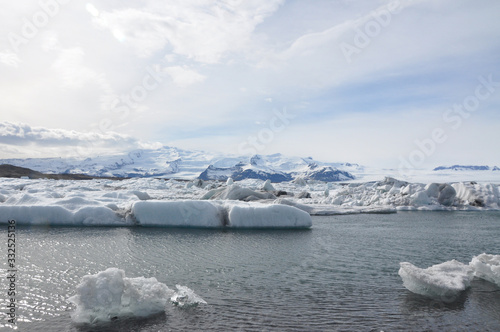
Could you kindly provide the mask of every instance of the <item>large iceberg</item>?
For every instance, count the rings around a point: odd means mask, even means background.
[[[147,201],[137,202],[133,205],[132,213],[137,223],[143,226],[164,226],[207,227],[214,228],[221,227],[244,228],[308,228],[312,226],[312,221],[309,214],[295,207],[272,204],[264,204],[256,202],[222,201],[193,201],[172,201],[168,202],[156,201]]]
[[[145,317],[157,314],[165,311],[165,306],[170,302],[180,305],[207,303],[187,287],[177,285],[177,292],[153,278],[138,277],[134,278],[127,278],[123,270],[116,268],[109,268],[94,275],[87,275],[83,277],[81,283],[77,286],[76,294],[67,300],[77,306],[71,317],[74,322],[91,324],[110,321],[118,318],[129,317]]]
[[[220,209],[213,204],[206,201],[187,201],[144,201],[136,202],[132,208],[132,213],[137,223],[143,226],[167,226],[190,227],[222,227],[223,223]]]
[[[412,292],[418,294],[445,302],[454,302],[462,292],[469,287],[474,276],[473,270],[469,266],[454,260],[450,261],[435,265],[425,269],[419,268],[410,263],[406,262],[400,263],[399,274],[403,281],[403,285]]]
[[[259,228],[308,228],[312,226],[312,221],[310,215],[306,212],[295,207],[275,204],[273,205],[267,205],[256,203],[242,203],[234,204],[233,202],[224,204],[228,211],[228,226],[235,228],[250,228],[254,227]]]

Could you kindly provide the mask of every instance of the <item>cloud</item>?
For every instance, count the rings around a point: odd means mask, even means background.
[[[24,21],[43,9],[37,0],[19,2],[7,2],[5,11],[0,11],[0,113],[2,121],[29,123],[38,136],[26,130],[23,137],[12,133],[1,137],[1,155],[14,155],[16,150],[26,157],[73,154],[76,146],[90,141],[97,150],[107,153],[152,141],[171,142],[212,150],[226,150],[253,135],[272,118],[274,109],[289,108],[297,115],[296,129],[276,134],[276,142],[269,145],[269,152],[280,152],[330,154],[333,160],[373,161],[395,159],[391,156],[409,154],[415,140],[426,136],[410,129],[401,113],[426,111],[418,122],[423,124],[475,91],[478,77],[492,74],[495,82],[500,81],[498,53],[500,49],[499,2],[494,0],[475,2],[464,0],[423,0],[399,1],[400,9],[385,26],[378,22],[376,15],[398,0],[273,1],[208,0],[156,1],[69,2],[61,7],[56,16],[14,54],[8,39],[9,32],[22,34]],[[478,122],[498,124],[497,112],[500,102],[498,90],[473,113]],[[356,43],[356,36],[369,28],[377,30],[376,23],[382,25],[379,34],[372,31],[366,47]],[[351,53],[350,63],[341,49],[342,42],[357,47],[359,52]],[[463,130],[463,140],[476,141],[479,129]],[[449,146],[443,144],[442,149],[459,151],[460,145],[450,134]],[[46,129],[47,138],[42,139],[41,128],[63,128],[68,131],[58,137],[54,129]],[[102,131],[109,129],[124,137],[103,137]],[[330,149],[321,147],[331,142],[340,142]],[[83,135],[90,132],[100,133],[93,139]],[[471,159],[480,156],[480,152],[470,150]],[[360,138],[374,145],[369,150]],[[397,131],[388,131],[387,122]],[[355,121],[338,122],[346,117]],[[72,141],[72,129],[78,133]]]
[[[174,83],[178,86],[183,88],[196,83],[203,82],[206,77],[200,74],[194,70],[190,69],[185,66],[170,66],[172,67],[167,67],[162,70],[170,75]]]
[[[247,47],[256,26],[278,9],[284,0],[265,0],[248,2],[244,1],[214,1],[208,0],[196,1],[192,0],[179,2],[162,3],[157,5],[140,9],[130,8],[110,12],[104,11],[97,13],[97,9],[93,5],[91,11],[96,25],[111,32],[119,41],[134,48],[139,56],[148,57],[161,50],[169,44],[171,52],[201,63],[213,64],[220,62],[226,53],[233,52],[239,52]]]
[[[111,93],[111,89],[103,74],[100,74],[89,68],[84,65],[84,61],[85,53],[83,49],[79,47],[68,49],[60,49],[58,55],[51,67],[60,75],[62,83],[67,87],[72,88],[80,88],[89,82],[98,84],[102,90],[109,94]]]
[[[79,132],[70,130],[58,129],[52,129],[41,127],[33,127],[27,124],[6,122],[0,122],[0,142],[1,150],[7,154],[14,154],[18,157],[23,154],[26,157],[33,157],[33,154],[44,157],[53,156],[78,156],[85,157],[98,154],[107,153],[113,153],[141,148],[157,148],[162,145],[158,143],[144,143],[132,137],[113,132],[102,133],[92,132]],[[19,153],[21,149],[24,153]]]
[[[0,63],[2,63],[8,66],[13,67],[18,67],[20,60],[17,54],[10,51],[6,51],[8,52],[0,52]]]

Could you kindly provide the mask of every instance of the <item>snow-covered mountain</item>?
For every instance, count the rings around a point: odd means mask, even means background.
[[[245,156],[240,157],[211,154],[200,151],[189,151],[165,146],[159,149],[151,150],[136,150],[125,154],[105,156],[84,159],[68,158],[2,159],[0,163],[29,168],[43,173],[56,174],[85,174],[93,176],[120,177],[155,177],[185,179],[201,178],[206,179],[224,180],[231,176],[234,180],[241,180],[249,178],[262,179],[269,179],[273,182],[289,181],[296,178],[313,179],[327,182],[351,180],[355,178],[350,171],[358,171],[363,169],[358,164],[327,163],[316,161],[311,158],[289,157],[280,154]]]
[[[320,166],[310,158],[303,159],[294,163],[289,160],[282,164],[278,164],[268,161],[265,156],[256,155],[251,158],[249,163],[245,163],[241,162],[231,167],[215,167],[211,165],[203,172],[200,174],[199,178],[205,180],[224,180],[231,178],[236,181],[250,178],[253,179],[269,180],[276,183],[294,180],[296,179],[313,180],[328,182],[345,181],[352,180],[355,178],[351,173],[326,165]],[[269,159],[276,160],[275,154]]]
[[[500,168],[496,166],[491,167],[489,166],[466,165],[454,165],[452,166],[440,166],[433,169],[435,171],[442,171],[446,170],[461,171],[500,171]]]

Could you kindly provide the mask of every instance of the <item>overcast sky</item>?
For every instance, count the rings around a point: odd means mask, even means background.
[[[398,1],[366,0],[255,0],[113,1],[99,2],[42,0],[21,2],[0,0],[0,158],[87,155],[116,152],[138,148],[153,148],[165,145],[237,155],[282,153],[334,162],[355,162],[370,166],[397,167],[403,164],[418,167],[432,167],[444,164],[473,164],[500,165],[500,5],[500,1],[428,0]]]

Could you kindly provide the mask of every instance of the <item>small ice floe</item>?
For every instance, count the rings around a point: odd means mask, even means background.
[[[480,255],[475,256],[469,264],[474,271],[475,276],[479,278],[483,279],[495,284],[500,287],[500,255],[493,255],[484,253]]]
[[[186,286],[176,285],[177,291],[171,298],[172,303],[176,305],[181,307],[188,306],[194,306],[200,304],[207,304],[207,302],[201,298],[201,297],[194,293],[195,292]]]
[[[177,285],[177,292],[153,278],[138,277],[134,278],[127,278],[123,270],[116,268],[109,268],[94,275],[85,275],[76,289],[76,294],[67,300],[76,305],[76,309],[71,316],[74,323],[92,324],[110,321],[126,317],[148,317],[165,311],[165,307],[170,301],[181,306],[201,303],[206,304],[204,300],[187,287]]]
[[[449,303],[455,301],[464,290],[470,287],[470,284],[474,276],[474,272],[469,266],[455,260],[451,260],[440,264],[434,265],[425,269],[419,268],[410,263],[406,262],[400,263],[399,274],[403,281],[403,285],[409,290],[414,293]]]

